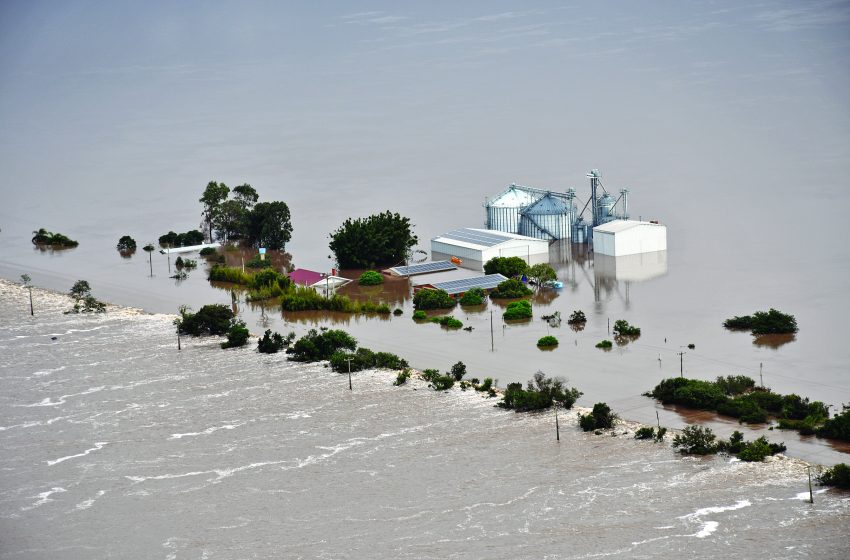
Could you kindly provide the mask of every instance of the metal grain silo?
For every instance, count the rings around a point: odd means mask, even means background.
[[[606,193],[598,199],[596,207],[598,214],[596,222],[598,224],[606,223],[615,219],[613,209],[616,201],[613,197]]]
[[[572,209],[560,198],[549,193],[544,196],[520,212],[519,234],[540,239],[554,240],[567,239],[571,238],[571,219]]]
[[[520,223],[520,214],[521,210],[535,201],[538,197],[513,183],[501,194],[486,203],[486,228],[511,233],[519,233]]]

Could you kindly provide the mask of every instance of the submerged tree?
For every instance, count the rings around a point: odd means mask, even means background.
[[[199,200],[204,206],[202,214],[206,223],[209,234],[209,239],[212,243],[213,231],[213,223],[220,211],[222,203],[226,200],[230,190],[224,183],[219,183],[215,181],[210,181],[206,187],[202,196]]]
[[[247,238],[253,247],[262,247],[275,250],[285,250],[285,245],[291,238],[292,230],[290,213],[287,203],[280,201],[262,202],[255,204],[253,208],[247,215]]]
[[[91,292],[91,288],[88,282],[84,280],[78,280],[72,287],[69,294],[75,301],[73,308],[66,313],[99,313],[106,311],[106,305],[94,298]]]
[[[331,236],[330,248],[341,268],[371,268],[383,265],[393,265],[404,261],[411,248],[417,243],[418,238],[412,234],[410,220],[397,213],[388,211],[365,218],[352,219],[348,218]]]

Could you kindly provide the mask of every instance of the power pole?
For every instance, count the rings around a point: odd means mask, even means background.
[[[811,466],[807,464],[808,480],[809,491],[810,497],[809,502],[813,504],[814,503],[813,498],[812,486],[811,475]]]
[[[608,335],[610,335],[610,316],[607,320],[608,330]]]
[[[347,358],[346,360],[348,364],[348,372],[349,388],[351,392],[353,390],[352,386],[351,369],[351,364],[352,358]]]
[[[680,377],[683,377],[683,356],[685,352],[678,352],[678,353],[680,357]]]
[[[763,363],[760,362],[760,385],[763,389],[763,386],[764,388],[762,371],[763,367]]]
[[[660,429],[660,419],[658,411],[656,409],[657,424],[659,429]]]
[[[557,409],[558,411],[558,404],[556,400],[554,403],[555,420],[556,424],[556,441],[560,442],[559,431],[559,425],[558,414]]]
[[[181,342],[179,329],[178,328],[177,334],[178,350],[182,350],[181,346]]]
[[[34,312],[32,296],[31,286],[26,286],[28,287],[29,295],[30,306],[31,312],[31,316],[34,316]]]

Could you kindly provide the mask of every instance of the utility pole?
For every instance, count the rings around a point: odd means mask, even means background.
[[[657,424],[659,429],[660,429],[660,419],[658,411],[656,409]]]
[[[351,392],[353,390],[352,386],[351,369],[351,362],[353,358],[347,358],[346,360],[348,364],[348,372],[349,388]]]
[[[764,386],[763,381],[762,369],[763,371],[763,363],[760,362],[760,385],[763,389]]]
[[[494,351],[494,340],[493,319],[493,312],[494,311],[490,310],[490,316],[491,336],[491,351]]]
[[[683,356],[685,352],[678,352],[678,354],[680,357],[680,377],[683,377]]]
[[[29,293],[30,308],[31,312],[31,316],[34,316],[34,312],[32,296],[32,290],[31,292],[32,287],[30,283],[32,278],[27,274],[22,274],[21,279],[24,285],[28,289]]]
[[[610,335],[610,316],[607,320],[607,322],[608,328],[607,326],[608,331],[608,335]]]
[[[555,423],[556,421],[556,441],[560,442],[559,431],[558,408],[558,404],[557,401],[554,401]]]
[[[170,260],[170,252],[171,246],[169,242],[166,252],[168,261],[168,268],[169,274],[171,273]]]
[[[178,329],[177,334],[178,350],[182,350],[181,346],[181,342],[179,328]]]
[[[809,503],[814,503],[813,498],[812,486],[811,475],[811,466],[807,464],[808,480],[809,492],[810,496]]]

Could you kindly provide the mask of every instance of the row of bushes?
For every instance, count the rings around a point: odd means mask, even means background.
[[[777,444],[769,442],[766,437],[762,436],[751,442],[745,442],[743,434],[736,430],[728,440],[718,440],[710,428],[697,425],[689,425],[683,429],[681,433],[676,435],[673,440],[673,447],[679,448],[680,452],[686,454],[706,455],[721,452],[736,456],[743,461],[757,462],[761,461],[766,457],[784,451],[787,447],[782,443]]]
[[[798,330],[796,319],[793,315],[783,313],[772,308],[768,311],[757,311],[753,315],[741,316],[736,316],[726,320],[723,324],[724,327],[731,330],[750,330],[753,335],[778,334],[787,334],[796,333]]]
[[[850,440],[850,429],[841,429],[844,421],[840,418],[828,423],[828,407],[820,401],[811,401],[796,394],[780,395],[765,388],[755,387],[754,380],[746,376],[727,376],[718,378],[713,382],[680,377],[665,379],[646,395],[657,399],[665,404],[676,404],[703,410],[711,410],[740,419],[743,423],[764,423],[771,417],[779,419],[779,428],[797,429],[804,433],[816,433],[823,436]]]
[[[39,228],[38,230],[33,232],[32,243],[36,245],[45,245],[53,247],[59,247],[66,248],[75,247],[79,245],[77,241],[71,239],[60,233],[54,233],[49,231],[44,228]]]
[[[503,399],[499,404],[500,407],[521,412],[549,408],[553,403],[557,403],[567,409],[571,408],[583,393],[574,388],[567,388],[564,379],[558,377],[550,378],[541,372],[537,372],[524,389],[521,383],[512,383],[506,388]]]
[[[177,233],[173,231],[170,231],[166,234],[159,237],[158,242],[161,247],[177,247],[198,245],[204,243],[205,239],[203,233],[197,230],[190,230],[184,233]]]
[[[332,354],[329,359],[332,370],[338,372],[354,372],[367,369],[378,368],[397,370],[401,370],[409,367],[408,363],[403,359],[396,355],[388,352],[376,352],[364,347],[360,347],[354,352],[337,351]]]
[[[296,286],[280,296],[281,308],[285,311],[296,311],[315,310],[334,311],[352,313],[367,313],[390,314],[391,310],[388,304],[369,301],[362,302],[351,299],[344,295],[336,294],[328,298],[324,297],[315,290],[311,288]]]

